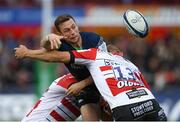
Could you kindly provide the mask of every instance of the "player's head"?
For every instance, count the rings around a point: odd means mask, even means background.
[[[77,42],[79,39],[80,38],[79,29],[75,21],[75,20],[71,15],[67,14],[63,14],[63,15],[58,16],[55,21],[54,23],[57,30],[61,35],[66,37],[68,39],[65,39],[71,43],[77,43]]]
[[[123,54],[119,48],[114,45],[110,44],[108,44],[107,47],[108,52],[119,55],[123,56]]]

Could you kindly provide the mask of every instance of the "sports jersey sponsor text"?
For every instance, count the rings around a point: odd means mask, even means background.
[[[143,86],[143,84],[141,84],[137,82],[136,82],[133,80],[127,80],[129,81],[123,80],[125,81],[120,81],[117,83],[117,87],[120,88],[122,88],[128,86]]]
[[[134,90],[126,93],[129,98],[130,99],[142,96],[147,95],[148,95],[146,91],[144,89],[140,89],[138,90]]]
[[[130,109],[132,114],[133,114],[134,117],[138,117],[144,114],[145,113],[147,113],[154,110],[153,103],[152,101],[148,101],[146,102],[145,102],[137,106],[133,107]]]

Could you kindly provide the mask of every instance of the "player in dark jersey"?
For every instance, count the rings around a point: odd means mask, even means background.
[[[71,64],[65,64],[66,66],[69,70],[71,74],[69,74],[58,79],[54,81],[47,91],[45,92],[43,96],[38,102],[34,108],[22,121],[31,121],[36,120],[45,121],[49,120],[54,121],[58,121],[67,120],[71,121],[76,119],[79,115],[79,113],[77,109],[78,107],[71,99],[62,97],[73,82],[82,81],[86,82],[86,80],[91,80],[89,71],[83,66]],[[41,45],[46,49],[42,49],[37,52],[40,53],[44,51],[52,51],[52,50],[56,51],[60,50],[63,51],[81,49],[86,49],[94,47],[104,49],[106,50],[106,46],[104,42],[103,38],[95,33],[89,32],[79,32],[78,26],[77,26],[73,17],[69,15],[63,15],[56,18],[55,22],[55,26],[58,31],[60,34],[60,36],[55,34],[51,34],[47,35],[43,40],[42,38]],[[98,102],[99,98],[99,97],[98,93],[94,90],[92,90],[96,88],[92,85],[83,89],[76,98],[77,102],[80,107],[83,114],[83,120],[98,120],[99,118],[97,111],[97,107],[96,103]],[[50,102],[48,102],[48,98],[54,101],[54,103]],[[53,59],[49,59],[49,61],[55,60]],[[65,99],[67,101],[69,101],[64,103]],[[46,58],[48,59],[48,55]],[[58,104],[55,103],[57,102]],[[48,110],[47,108],[48,105]],[[37,116],[40,115],[42,116]]]

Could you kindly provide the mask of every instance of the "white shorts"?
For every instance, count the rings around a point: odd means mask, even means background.
[[[77,119],[80,115],[80,111],[79,109],[73,100],[74,99],[72,99],[68,97],[64,97],[66,91],[69,86],[73,83],[77,82],[71,74],[67,74],[59,78],[54,81],[43,95],[38,101],[30,112],[23,118],[22,122],[42,122],[46,122],[67,121],[73,121]]]

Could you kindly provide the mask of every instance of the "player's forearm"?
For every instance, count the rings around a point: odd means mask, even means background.
[[[43,49],[39,50],[30,50],[30,48],[27,52],[27,55],[26,53],[25,58],[29,58],[43,61],[50,62],[57,62],[68,63],[70,60],[70,56],[69,52],[65,52],[53,51],[48,51],[44,49],[42,50]]]
[[[89,76],[89,77],[79,82],[82,86],[84,88],[89,85],[93,83],[93,80],[91,76]]]
[[[86,79],[76,83],[72,84],[68,89],[66,93],[66,95],[78,94],[79,92],[87,86],[91,84],[93,82],[91,77],[90,77],[86,78]]]

